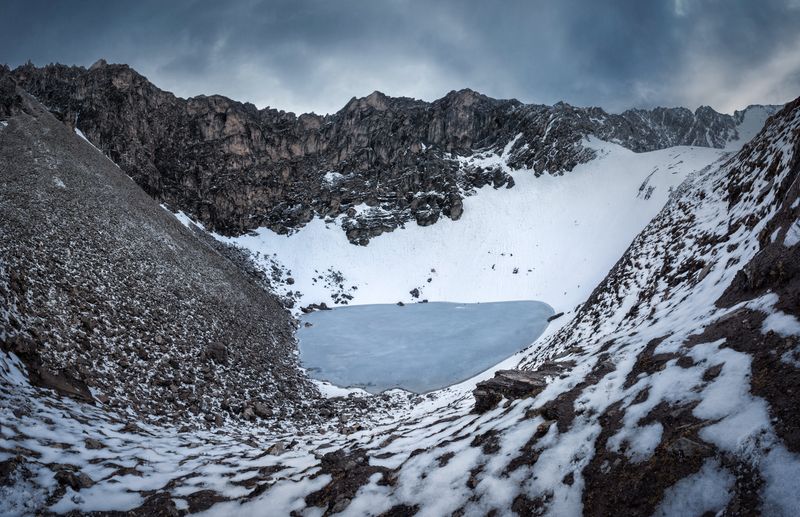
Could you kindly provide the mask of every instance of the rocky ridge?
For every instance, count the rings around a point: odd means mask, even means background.
[[[152,196],[177,211],[184,211],[209,229],[227,235],[237,235],[262,226],[280,233],[290,232],[316,217],[343,218],[341,225],[351,242],[365,245],[369,239],[413,221],[421,225],[434,224],[441,216],[457,220],[463,212],[463,197],[486,184],[511,189],[514,180],[499,168],[467,167],[457,158],[482,151],[499,153],[507,147],[508,163],[513,169],[529,168],[536,174],[562,174],[595,157],[595,152],[581,144],[589,135],[616,143],[638,152],[680,145],[723,147],[737,136],[738,116],[722,115],[705,106],[693,112],[684,108],[630,110],[616,116],[598,108],[579,108],[561,102],[553,106],[523,104],[516,100],[496,100],[470,90],[453,91],[432,103],[406,98],[391,98],[377,91],[364,98],[354,98],[334,115],[294,114],[270,108],[261,109],[220,96],[201,96],[183,99],[161,90],[127,65],[110,65],[101,60],[90,68],[50,65],[40,69],[28,64],[13,70],[0,70],[41,101],[68,126],[78,128]]]

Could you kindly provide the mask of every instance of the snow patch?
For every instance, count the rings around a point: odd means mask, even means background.
[[[728,470],[721,467],[717,460],[707,460],[700,471],[679,481],[665,492],[663,501],[654,514],[656,516],[682,517],[689,515],[702,515],[708,513],[715,513],[724,509],[731,497],[735,478]]]
[[[359,388],[344,388],[336,386],[328,382],[315,379],[311,379],[311,382],[313,382],[324,397],[329,398],[353,396],[369,396],[370,394],[364,390]]]
[[[85,135],[81,130],[76,127],[74,131],[79,137],[88,143],[93,147],[99,151],[99,150]]]
[[[753,105],[734,115],[739,119],[736,128],[738,134],[738,138],[733,138],[726,144],[726,150],[733,151],[740,149],[746,143],[752,140],[763,128],[767,119],[775,112],[776,107],[770,106]]]
[[[800,219],[796,219],[789,227],[784,238],[783,242],[784,246],[789,247],[796,245],[800,240]],[[798,203],[795,201],[795,205]]]
[[[637,427],[632,431],[626,428],[624,428],[609,440],[609,444],[613,451],[621,452],[624,442],[627,447],[624,450],[629,459],[635,463],[641,462],[651,457],[656,448],[660,444],[663,431],[663,425],[658,422],[641,427]]]
[[[781,356],[781,361],[794,367],[800,369],[800,346],[786,352]]]
[[[796,335],[800,335],[800,321],[792,315],[776,310],[767,316],[762,325],[762,333],[766,333],[772,331],[784,337]]]
[[[354,217],[357,217],[365,213],[371,209],[371,207],[365,203],[361,203],[353,206],[352,209],[355,212]]]
[[[160,206],[164,209],[173,214],[176,218],[180,222],[185,226],[190,229],[197,227],[205,231],[204,225],[194,220],[188,215],[182,211],[172,212],[166,205],[162,204]]]
[[[7,482],[0,486],[0,501],[2,501],[2,508],[0,508],[0,513],[11,516],[18,515],[32,515],[42,508],[45,502],[46,494],[42,489],[27,479],[23,478],[18,467],[7,477]]]
[[[798,515],[798,493],[800,493],[800,456],[790,452],[782,445],[776,445],[760,460],[761,472],[765,482],[763,493],[764,505],[763,509],[764,515],[779,515],[794,516]]]
[[[334,184],[340,181],[344,178],[344,175],[338,172],[330,171],[324,174],[324,181],[330,184]]]

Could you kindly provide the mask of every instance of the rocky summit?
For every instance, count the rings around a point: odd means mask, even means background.
[[[214,96],[182,99],[159,89],[129,67],[100,61],[90,68],[61,66],[0,68],[0,515],[598,515],[797,515],[800,485],[800,215],[800,100],[723,115],[708,108],[635,110],[613,115],[598,108],[528,105],[461,90],[431,103],[373,93],[330,115],[295,115]],[[384,303],[401,312],[409,303],[474,297],[478,302],[528,298],[534,292],[555,309],[541,338],[485,372],[429,394],[392,389],[379,394],[328,384],[298,363],[296,336],[300,314],[355,303]],[[447,359],[468,362],[467,352],[455,346]],[[308,290],[304,307],[293,306],[300,286]]]

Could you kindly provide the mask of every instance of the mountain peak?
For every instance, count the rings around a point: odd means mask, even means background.
[[[435,151],[465,153],[478,149],[501,151],[517,135],[522,135],[509,156],[509,167],[532,169],[536,173],[562,174],[596,155],[581,143],[586,135],[617,143],[639,153],[681,144],[723,148],[738,134],[732,116],[718,114],[707,107],[698,109],[698,117],[686,108],[631,111],[611,116],[599,108],[583,108],[560,102],[550,107],[491,98],[470,88],[453,90],[434,102],[389,96],[376,90],[363,97],[353,97],[338,113],[326,117],[288,113],[271,109],[260,110],[218,95],[181,99],[161,90],[126,65],[107,64],[102,59],[92,67],[96,70],[58,65],[25,68],[11,73],[19,84],[51,108],[63,120],[79,120],[80,129],[90,137],[109,133],[110,128],[125,128],[106,141],[110,153],[118,153],[123,166],[155,196],[196,217],[209,228],[224,234],[236,234],[265,224],[277,231],[291,231],[307,223],[314,214],[338,215],[347,211],[346,203],[323,204],[310,195],[319,185],[297,187],[298,177],[290,171],[300,171],[300,177],[317,177],[314,169],[369,171],[382,177],[377,193],[386,198],[385,208],[399,214],[391,221],[376,219],[348,231],[351,242],[364,242],[413,218],[426,223],[446,215],[460,216],[462,189],[490,182],[496,186],[509,182],[503,174],[489,178],[484,170],[459,186],[449,154],[425,153],[424,160],[418,155],[422,145]],[[209,197],[202,177],[196,175],[205,167],[211,176],[225,177],[224,187],[233,204]],[[184,142],[191,143],[175,150],[168,161],[153,161],[158,148],[175,146],[175,127],[200,129],[198,133],[186,132]],[[250,187],[252,179],[267,176],[282,187],[253,197],[240,197],[237,193]],[[421,192],[439,191],[442,197],[422,203],[406,201],[419,194],[417,181],[405,175],[419,173],[429,182]],[[211,149],[233,159],[209,165],[200,149]],[[205,211],[186,201],[190,193],[210,205],[220,204],[217,210]],[[377,192],[364,188],[347,198],[363,202]],[[763,118],[748,116],[755,133],[763,124]],[[120,105],[120,90],[130,93]],[[239,162],[242,155],[253,161]],[[146,180],[142,171],[152,171]],[[127,163],[130,156],[142,157]]]
[[[108,66],[108,64],[106,60],[102,58],[101,58],[96,61],[96,62],[92,64],[89,70],[94,70]]]
[[[365,104],[369,106],[381,111],[387,109],[388,105],[389,98],[383,93],[376,90],[364,98]]]
[[[442,99],[453,103],[457,103],[466,106],[470,106],[479,102],[483,102],[493,100],[488,97],[476,91],[468,88],[457,90],[452,90]]]

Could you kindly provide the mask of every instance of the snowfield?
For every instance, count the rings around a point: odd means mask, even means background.
[[[319,217],[288,237],[263,229],[232,239],[217,235],[218,239],[275,259],[290,270],[295,283],[287,288],[300,294],[300,305],[322,302],[336,306],[331,285],[324,279],[330,271],[341,273],[343,286],[353,297],[349,304],[413,302],[410,290],[419,289],[419,299],[465,303],[519,300],[539,300],[548,303],[558,312],[570,312],[584,300],[615,263],[632,240],[662,208],[672,190],[691,173],[704,168],[727,154],[724,150],[698,147],[678,147],[638,154],[617,145],[593,139],[587,145],[598,151],[599,157],[562,176],[543,175],[537,178],[530,170],[510,170],[505,155],[479,153],[462,161],[471,164],[502,167],[514,177],[515,186],[509,189],[486,186],[464,200],[464,213],[458,221],[445,218],[426,228],[410,222],[405,228],[376,237],[366,247],[350,244],[340,226],[341,219],[327,223]],[[190,222],[181,214],[182,223]]]

